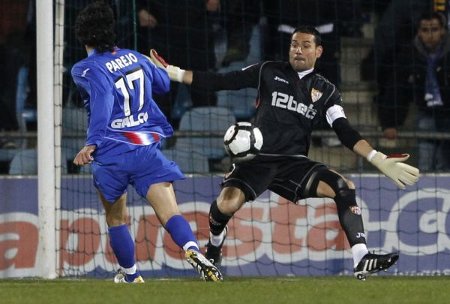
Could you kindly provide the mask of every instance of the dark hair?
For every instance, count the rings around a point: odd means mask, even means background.
[[[115,25],[114,15],[111,7],[102,1],[95,1],[84,8],[77,17],[75,24],[75,33],[80,43],[95,48],[98,52],[112,51],[115,45],[116,34],[114,29]]]
[[[439,21],[440,26],[444,28],[445,29],[447,29],[447,19],[444,14],[443,14],[440,12],[424,12],[420,17],[417,24],[417,28],[419,28],[421,23],[421,21],[435,19]]]
[[[317,29],[315,27],[307,25],[303,25],[298,27],[293,31],[292,35],[294,35],[296,33],[304,33],[314,35],[314,39],[317,46],[322,45],[322,40],[321,35]]]

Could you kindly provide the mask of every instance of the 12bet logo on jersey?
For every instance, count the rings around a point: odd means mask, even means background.
[[[263,137],[261,131],[255,126],[249,122],[237,122],[237,123],[229,127],[224,136],[224,146],[226,151],[231,158],[236,162],[248,161],[258,155],[262,147],[263,143]]]

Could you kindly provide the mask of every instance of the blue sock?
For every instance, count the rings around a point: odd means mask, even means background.
[[[128,226],[124,224],[119,226],[110,227],[108,228],[110,240],[110,244],[120,266],[125,269],[129,269],[135,266],[135,245],[133,240],[128,230]],[[133,274],[127,274],[127,281],[133,281],[139,274],[137,271]]]
[[[190,226],[183,216],[179,215],[173,215],[167,222],[165,227],[171,236],[174,241],[179,247],[185,249],[183,250],[191,249],[199,251],[198,244]]]

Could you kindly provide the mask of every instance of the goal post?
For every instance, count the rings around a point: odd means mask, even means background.
[[[45,0],[36,2],[36,42],[37,81],[38,137],[38,192],[39,246],[37,258],[39,265],[39,275],[44,278],[52,279],[57,277],[57,247],[60,241],[57,236],[59,215],[57,211],[60,205],[61,163],[61,128],[62,106],[62,76],[64,12],[64,0]]]

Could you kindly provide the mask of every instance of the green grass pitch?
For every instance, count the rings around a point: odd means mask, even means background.
[[[366,281],[359,281],[349,276],[337,277],[288,277],[246,278],[228,278],[223,282],[219,283],[207,282],[188,278],[182,279],[147,279],[145,284],[115,284],[110,280],[82,279],[73,280],[65,279],[50,280],[32,279],[0,280],[0,303],[8,304],[23,303],[67,304],[74,303],[104,303],[108,304],[117,303],[155,303],[212,304],[225,303],[229,304],[300,303],[342,303],[346,304],[357,303],[375,303],[379,304],[392,303],[398,304],[405,303],[428,303],[426,304],[450,303],[450,276],[424,277],[378,276],[369,277]]]

